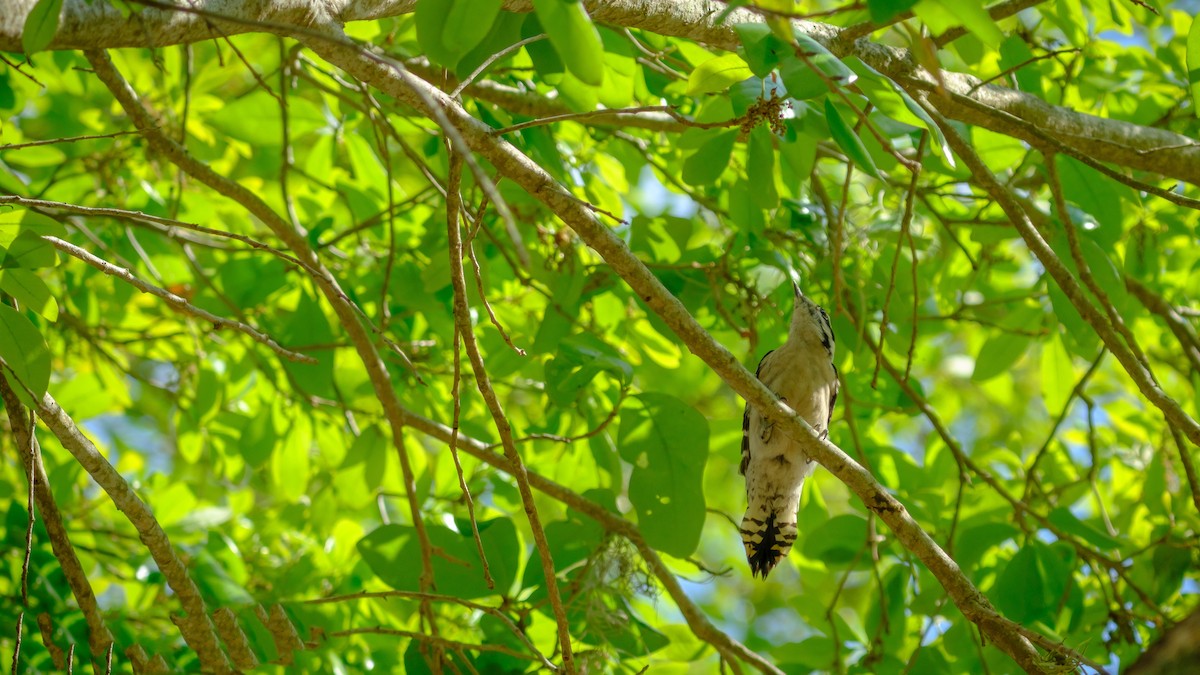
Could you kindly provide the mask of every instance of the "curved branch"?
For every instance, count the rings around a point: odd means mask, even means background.
[[[186,567],[176,554],[167,535],[148,506],[141,500],[127,482],[84,435],[48,392],[38,403],[37,414],[61,443],[104,491],[139,533],[139,537],[160,570],[168,585],[177,597],[186,614],[176,622],[187,644],[197,655],[204,672],[229,672],[231,668],[219,645],[216,633],[199,590],[191,578]]]
[[[965,617],[977,624],[988,638],[1029,672],[1042,672],[1035,648],[1022,636],[1008,628],[1008,623],[907,511],[873,476],[836,446],[817,437],[807,423],[788,409],[731,354],[705,331],[680,303],[613,232],[533,161],[510,144],[494,137],[490,128],[468,114],[457,102],[417,77],[401,69],[388,66],[347,44],[301,37],[302,42],[327,61],[432,117],[424,101],[433,98],[473,150],[489,161],[505,177],[519,185],[575,231],[599,255],[676,334],[692,353],[700,357],[738,394],[764,413],[788,434],[803,443],[804,450],[856,493],[868,508],[886,522],[906,548],[912,551],[941,583]]]
[[[970,169],[975,182],[993,198],[1013,224],[1030,250],[1083,318],[1093,329],[1116,358],[1147,400],[1161,411],[1171,425],[1177,427],[1194,444],[1200,447],[1200,424],[1158,385],[1153,376],[1124,342],[1113,327],[1092,303],[1072,274],[1034,226],[1025,210],[1014,194],[998,181],[973,149],[932,105],[925,106],[944,133],[951,147]]]
[[[390,427],[393,445],[399,458],[412,521],[423,550],[431,550],[428,536],[417,500],[410,497],[417,494],[413,472],[404,442],[399,400],[385,365],[353,305],[303,235],[253,192],[235,181],[219,174],[187,153],[182,147],[167,137],[154,121],[134,92],[117,71],[104,51],[87,51],[86,55],[97,76],[109,89],[138,129],[153,147],[181,169],[218,193],[235,201],[269,227],[308,268],[315,283],[327,299],[363,362],[373,389],[382,406]],[[421,577],[422,589],[433,585],[433,568],[426,559]]]
[[[996,85],[981,86],[980,78],[942,70],[936,77],[916,64],[906,50],[842,36],[837,26],[797,20],[793,25],[841,57],[855,55],[877,70],[905,85],[933,84],[1019,118],[1101,161],[1110,162],[1200,185],[1200,142],[1170,131],[1089,115],[1049,104],[1037,96]],[[165,11],[152,6],[126,18],[108,3],[66,0],[52,49],[95,49],[125,47],[159,47],[265,30],[278,31],[280,26],[294,26],[298,32],[314,24],[377,19],[409,13],[416,7],[416,0],[328,0],[320,4],[293,0],[247,3],[230,0],[208,0],[201,13]],[[736,23],[763,21],[757,14],[744,8],[728,12],[726,4],[712,0],[586,0],[586,7],[595,21],[698,41],[726,51],[735,51],[740,43],[732,27]],[[8,0],[13,10],[0,15],[0,51],[22,52],[20,38],[25,18],[37,0]],[[939,100],[936,106],[948,117],[1034,142],[1024,131],[1006,131],[993,117],[951,100]],[[504,9],[524,13],[532,8],[530,0],[505,0]]]
[[[114,643],[114,639],[104,620],[94,592],[81,563],[71,543],[61,514],[55,501],[40,453],[36,451],[36,460],[34,464],[35,490],[35,499],[55,557],[83,615],[88,629],[88,640],[94,672],[102,673],[101,659]],[[17,446],[23,448],[36,447],[37,441],[23,408],[4,376],[0,374],[0,390]]]
[[[530,486],[586,516],[609,531],[626,539],[633,544],[654,575],[664,587],[678,608],[695,636],[712,646],[724,658],[732,662],[735,658],[751,664],[762,672],[774,675],[783,675],[781,671],[764,658],[716,627],[686,593],[674,575],[654,549],[649,546],[638,528],[633,524],[560,484],[534,472],[526,472]],[[492,451],[488,443],[458,433],[456,441],[460,450],[504,472],[511,474],[516,470],[506,457]],[[447,443],[453,438],[456,430],[402,408],[401,412],[405,425]]]

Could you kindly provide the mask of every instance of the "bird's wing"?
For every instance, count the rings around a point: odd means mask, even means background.
[[[749,403],[747,403],[744,410],[742,429],[741,454],[741,461],[739,471],[740,475],[744,475],[750,460],[750,420],[751,408]],[[761,373],[764,365],[768,357],[772,354],[774,350],[765,353],[757,367],[755,375],[761,380]]]
[[[830,397],[825,426],[821,434],[821,438],[827,438],[831,422],[833,412],[840,388],[840,381],[838,378],[838,371],[835,364],[833,365],[834,377],[830,390]]]

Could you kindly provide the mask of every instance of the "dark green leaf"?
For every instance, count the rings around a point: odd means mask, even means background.
[[[742,23],[734,27],[742,43],[745,59],[754,75],[760,78],[764,78],[780,63],[780,57],[787,48],[771,31],[766,25],[757,23]]]
[[[832,565],[849,565],[859,553],[864,550],[867,539],[867,521],[857,514],[842,514],[830,519],[811,531],[802,534],[804,557],[816,560]]]
[[[501,8],[502,0],[455,0],[445,19],[441,41],[444,47],[457,56],[456,61],[476,46],[487,36]]]
[[[1124,231],[1122,207],[1123,197],[1131,196],[1128,189],[1095,170],[1072,158],[1062,154],[1055,155],[1064,194],[1066,198],[1095,219],[1096,227],[1077,222],[1086,233],[1104,246],[1111,246],[1121,239]]]
[[[706,186],[715,182],[721,175],[729,163],[738,133],[737,131],[728,131],[715,134],[710,138],[694,153],[685,159],[683,168],[682,177],[687,184],[698,186]]]
[[[888,23],[895,17],[907,11],[916,4],[918,0],[868,0],[867,4],[870,14],[871,20],[877,25],[884,25]]]
[[[747,178],[752,190],[751,194],[754,201],[761,209],[773,209],[779,205],[779,197],[775,180],[775,165],[774,136],[767,128],[760,126],[751,131],[747,160]]]
[[[442,42],[449,17],[454,5],[454,0],[422,0],[416,4],[415,19],[418,42],[424,55],[433,61],[447,67],[453,68],[461,54],[450,49]]]
[[[866,173],[878,179],[880,176],[872,158],[864,146],[862,141],[854,131],[843,119],[834,104],[827,99],[825,103],[825,112],[831,134],[836,143],[858,167]]]
[[[675,398],[666,394],[644,393],[628,399],[621,409],[618,444],[622,458],[633,466],[629,484],[629,497],[638,515],[638,523],[649,544],[657,549],[681,558],[690,555],[698,545],[705,518],[705,502],[701,481],[709,450],[708,421],[694,409]]]
[[[800,52],[804,58],[791,54],[781,57],[780,74],[789,96],[799,99],[808,99],[830,92],[830,87],[846,86],[855,82],[858,76],[839,59],[817,42],[803,33],[797,32],[796,39]]]

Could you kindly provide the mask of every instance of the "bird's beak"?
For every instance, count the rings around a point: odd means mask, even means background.
[[[799,285],[794,278],[791,280],[794,291],[795,298],[803,297],[803,293],[802,293]]]

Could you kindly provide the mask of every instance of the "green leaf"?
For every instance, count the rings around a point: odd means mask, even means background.
[[[418,43],[423,53],[432,61],[452,69],[463,53],[457,53],[444,45],[443,38],[448,20],[454,4],[454,0],[419,0],[415,10],[415,21]]]
[[[23,307],[30,309],[52,322],[57,321],[58,313],[58,304],[43,280],[30,270],[20,269],[2,269],[0,273],[0,290],[12,295]]]
[[[1193,101],[1193,111],[1196,116],[1200,118],[1200,15],[1193,19],[1187,38],[1186,51],[1187,77]]]
[[[1040,369],[1042,398],[1048,414],[1052,417],[1057,416],[1066,404],[1075,383],[1075,372],[1071,357],[1059,336],[1056,335],[1042,343]]]
[[[780,74],[789,96],[799,99],[812,98],[828,92],[830,85],[843,87],[854,83],[858,76],[844,63],[814,39],[797,30],[795,36],[797,47],[808,61],[790,53],[781,63]]]
[[[749,66],[753,74],[760,78],[766,78],[780,61],[781,55],[789,52],[785,44],[776,37],[766,25],[759,23],[743,23],[733,26],[742,43],[745,61]]]
[[[1002,42],[999,49],[1000,55],[999,68],[1003,71],[1013,72],[1017,80],[1019,90],[1043,97],[1042,82],[1042,73],[1032,51],[1024,39],[1018,35],[1012,35]]]
[[[629,398],[621,408],[618,441],[621,457],[633,466],[629,482],[629,498],[637,513],[639,526],[651,546],[676,557],[688,557],[698,545],[705,518],[705,501],[701,481],[709,450],[709,431],[707,419],[690,406],[667,394],[644,393]]]
[[[779,197],[775,181],[775,156],[772,133],[765,127],[759,126],[751,131],[747,159],[747,178],[751,188],[752,199],[761,209],[773,209],[779,205]]]
[[[832,137],[838,145],[859,169],[880,180],[880,174],[862,141],[854,131],[843,119],[837,109],[831,101],[827,99],[825,103],[825,109],[826,117]]]
[[[1112,304],[1119,314],[1124,314],[1130,305],[1128,294],[1123,278],[1117,266],[1101,246],[1095,241],[1085,238],[1080,241],[1080,247],[1084,261],[1087,265],[1096,283]],[[1130,321],[1127,316],[1126,322]]]
[[[738,133],[737,131],[718,132],[703,143],[697,151],[685,159],[682,174],[683,181],[691,185],[700,186],[707,186],[717,181],[729,163]]]
[[[833,565],[848,565],[863,549],[867,540],[867,521],[857,514],[844,514],[836,516],[821,524],[810,532],[802,533],[804,557]]]
[[[476,46],[487,36],[501,8],[502,0],[454,0],[453,4],[445,18],[441,38],[442,45],[456,55],[455,63]]]
[[[57,264],[56,249],[39,235],[27,230],[23,226],[22,230],[10,244],[0,257],[0,268],[7,269],[19,268],[26,269],[34,269],[53,266]]]
[[[996,606],[1006,618],[1021,623],[1044,621],[1052,624],[1058,603],[1070,579],[1070,572],[1062,558],[1050,547],[1034,539],[1022,547],[1007,564],[1002,566],[1000,574],[993,588],[989,594]]]
[[[1067,507],[1058,507],[1048,514],[1048,521],[1064,532],[1079,538],[1103,551],[1111,551],[1120,547],[1120,542],[1103,531],[1081,520]]]
[[[1153,593],[1156,600],[1161,603],[1165,602],[1181,589],[1182,584],[1188,572],[1195,569],[1193,562],[1195,556],[1194,549],[1184,542],[1173,538],[1155,547],[1152,559],[1152,564],[1154,572],[1153,583]]]
[[[569,71],[586,84],[599,87],[604,81],[604,51],[601,38],[581,2],[565,2],[561,0],[533,0],[534,9],[552,44]]]
[[[439,550],[439,554],[432,556],[432,566],[438,591],[465,599],[470,599],[508,593],[512,588],[520,562],[521,550],[512,520],[505,518],[479,521],[480,537],[496,587],[489,590],[483,578],[482,566],[469,525],[460,533],[439,525],[426,525],[426,532],[431,544]],[[379,527],[358,542],[358,548],[363,560],[381,581],[397,590],[418,592],[422,566],[421,550],[415,528],[407,525],[390,524]]]
[[[562,75],[566,72],[565,67],[554,46],[548,39],[543,39],[525,45],[524,49],[533,63],[536,72],[547,84],[556,85],[561,81]],[[525,39],[546,33],[537,15],[532,13],[526,17],[521,30],[521,38]]]
[[[688,79],[687,92],[688,96],[694,96],[727,90],[732,84],[751,78],[753,74],[743,59],[735,54],[725,54],[708,60],[698,66],[690,75]]]
[[[870,13],[871,21],[878,25],[883,25],[888,23],[896,16],[909,10],[912,6],[916,4],[917,0],[868,0],[867,4]]]
[[[557,355],[546,362],[545,371],[546,392],[552,402],[562,407],[573,407],[587,387],[596,376],[603,372],[607,372],[614,376],[624,385],[632,376],[632,368],[628,363],[620,359],[616,352],[606,345],[591,345],[568,343],[561,346]]]
[[[998,45],[1003,41],[1004,36],[979,0],[923,0],[914,6],[914,13],[939,33],[944,31],[949,27],[961,25],[978,38],[983,44]]]
[[[986,554],[995,547],[1019,534],[1019,530],[1014,526],[1006,522],[999,522],[993,518],[1003,516],[1003,512],[991,514],[993,519],[979,518],[971,525],[964,521],[961,533],[956,539],[954,548],[956,560],[962,569],[970,571],[975,570]]]
[[[1076,223],[1089,236],[1096,239],[1105,246],[1111,246],[1123,238],[1124,222],[1122,207],[1123,197],[1131,196],[1129,189],[1079,161],[1062,154],[1057,154],[1056,162],[1063,191],[1066,198],[1092,217],[1098,227],[1091,227],[1086,223]]]
[[[24,387],[31,391],[35,400],[40,401],[48,387],[51,363],[49,350],[46,341],[38,330],[24,314],[6,305],[0,304],[0,358],[8,367]],[[26,393],[22,387],[14,386],[16,391],[27,404]]]
[[[35,53],[44,49],[51,43],[57,31],[63,0],[38,0],[36,4],[31,8],[26,18],[22,33],[22,47],[26,56],[31,56]]]
[[[984,382],[1010,370],[1022,356],[1028,347],[1030,340],[1028,336],[1004,332],[993,336],[984,342],[976,358],[974,370],[971,378],[972,382]]]

